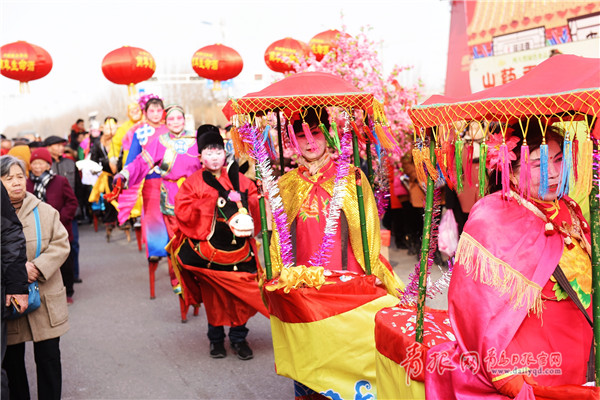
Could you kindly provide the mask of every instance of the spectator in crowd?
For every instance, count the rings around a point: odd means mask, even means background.
[[[1,357],[3,362],[7,344],[7,319],[13,297],[20,306],[19,311],[26,311],[28,304],[28,279],[26,265],[27,260],[26,251],[26,244],[22,225],[18,218],[7,191],[3,184],[1,184],[1,197],[0,201],[1,211],[1,265],[2,269],[1,276],[1,298],[4,304],[1,315]],[[1,384],[2,399],[9,399],[8,378],[4,367],[2,367]]]
[[[6,138],[5,134],[0,134],[0,155],[6,155],[13,145],[11,140]]]
[[[65,176],[76,198],[81,198],[82,194],[81,179],[74,160],[70,157],[65,155],[65,149],[67,140],[58,136],[50,136],[43,142],[52,157],[51,169],[57,175]],[[81,283],[82,281],[79,275],[79,233],[77,219],[73,218],[70,238],[71,243],[73,247],[73,278],[75,283]],[[82,205],[79,201],[79,209],[84,208],[87,204]]]
[[[26,265],[28,282],[38,281],[41,306],[36,310],[16,319],[8,321],[6,325],[8,332],[6,353],[3,362],[3,367],[7,373],[11,399],[29,399],[30,395],[25,362],[25,343],[32,340],[37,379],[37,391],[39,399],[60,399],[62,390],[62,378],[59,342],[61,336],[69,329],[67,304],[65,290],[59,268],[68,257],[69,253],[68,233],[61,223],[58,211],[26,191],[26,173],[23,163],[16,158],[8,155],[0,157],[0,179],[6,188],[10,200],[24,229],[27,259]]]
[[[74,253],[72,223],[78,206],[76,198],[70,186],[65,178],[51,171],[52,161],[50,154],[46,148],[40,148],[33,151],[31,157],[31,167],[30,178],[27,183],[27,190],[32,193],[41,200],[49,204],[59,211],[60,219],[68,233],[71,246],[71,250],[69,256],[61,268],[64,283],[67,289],[67,294],[68,302],[72,303],[74,275],[73,266]]]

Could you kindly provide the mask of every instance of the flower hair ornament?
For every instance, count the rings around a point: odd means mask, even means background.
[[[502,172],[502,195],[508,195],[510,188],[510,178],[511,162],[517,159],[514,150],[519,142],[520,138],[510,135],[511,131],[508,130],[503,133],[491,134],[487,141],[487,157],[486,164],[488,169]]]
[[[159,95],[151,94],[147,94],[142,96],[138,99],[138,103],[141,109],[144,110],[146,105],[149,100],[154,99],[158,99],[162,101],[163,99],[158,96]]]

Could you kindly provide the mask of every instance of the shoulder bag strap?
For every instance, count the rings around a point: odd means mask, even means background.
[[[583,314],[590,325],[593,329],[593,322],[583,306],[583,305],[565,275],[563,270],[558,265],[553,273],[553,275],[557,282],[562,289],[566,291],[569,297]],[[592,340],[590,354],[587,365],[587,381],[589,382],[594,381],[595,377],[594,357],[594,340]]]
[[[33,210],[35,219],[36,227],[36,240],[37,238],[36,258],[40,255],[41,251],[41,227],[39,213],[37,205]]]

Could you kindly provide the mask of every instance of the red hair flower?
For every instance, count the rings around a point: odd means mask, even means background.
[[[492,134],[487,141],[488,149],[486,164],[487,168],[494,170],[498,170],[502,162],[500,148],[503,143],[502,134]],[[516,160],[516,155],[514,151],[513,151],[517,145],[520,139],[515,136],[508,136],[505,141],[508,150],[509,162]]]

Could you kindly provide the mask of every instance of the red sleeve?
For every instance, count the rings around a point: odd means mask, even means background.
[[[248,189],[248,202],[249,212],[254,221],[254,235],[258,235],[261,231],[261,223],[260,210],[259,206],[257,188],[255,183],[242,174],[240,172],[240,183],[244,185],[244,190]]]
[[[204,183],[202,176],[202,170],[198,170],[186,179],[177,193],[175,199],[175,213],[180,231],[186,236],[194,239],[205,240],[210,233],[213,217],[215,206],[216,208],[217,195],[216,191]]]

